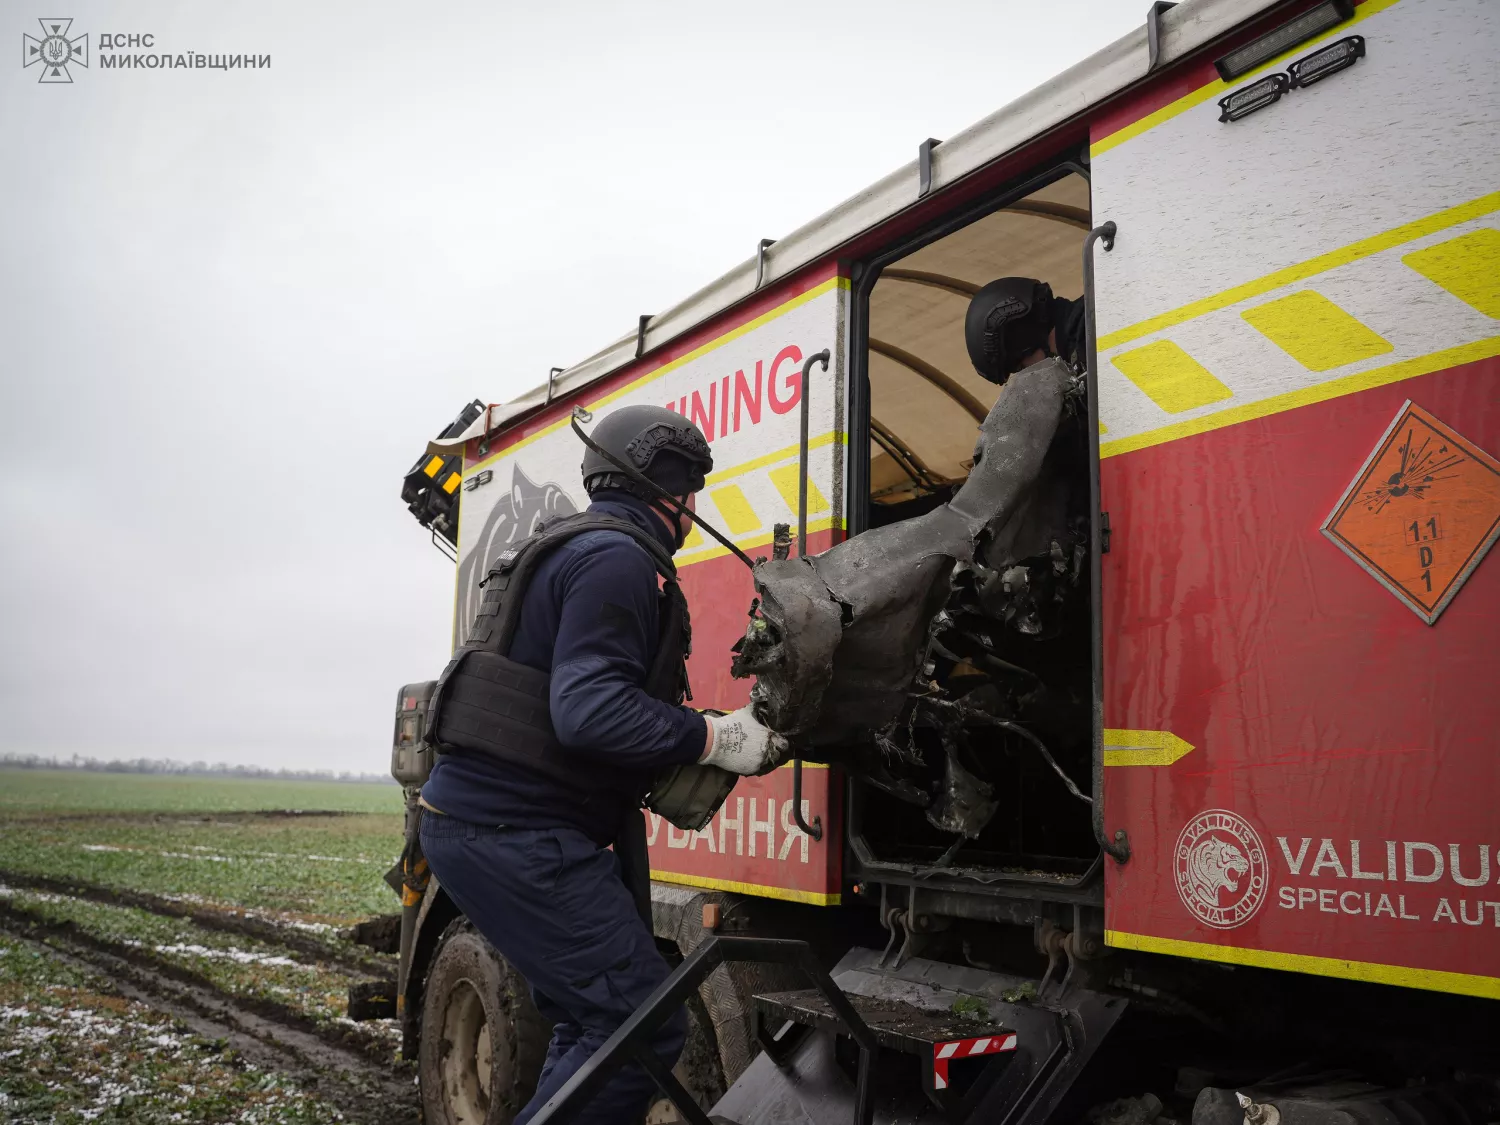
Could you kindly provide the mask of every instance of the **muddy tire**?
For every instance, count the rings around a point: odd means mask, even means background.
[[[551,1034],[532,1002],[524,980],[465,919],[458,919],[446,929],[434,954],[424,990],[419,1060],[419,1078],[425,1125],[508,1125],[533,1094]]]

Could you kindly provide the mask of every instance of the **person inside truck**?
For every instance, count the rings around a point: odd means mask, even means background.
[[[705,715],[682,705],[687,615],[676,590],[671,559],[690,529],[690,518],[590,448],[582,464],[590,514],[628,523],[629,528],[588,526],[552,545],[527,571],[530,577],[499,596],[520,596],[519,617],[507,654],[522,676],[544,685],[549,714],[531,731],[497,720],[488,752],[443,752],[422,791],[421,845],[434,874],[465,915],[530,984],[538,1010],[555,1028],[534,1095],[514,1120],[525,1125],[671,972],[640,910],[646,888],[626,886],[617,850],[656,775],[672,767],[701,761],[740,774],[756,773],[775,759],[777,739],[745,709],[726,715]],[[713,466],[709,445],[696,424],[660,406],[621,407],[598,422],[592,440],[687,507]],[[599,1125],[640,1120],[655,1085],[643,1069],[633,1065],[620,1070],[573,1120]],[[682,1010],[655,1035],[651,1045],[670,1069],[684,1045],[688,1023]],[[512,545],[501,557],[518,557],[524,545]]]
[[[1086,343],[1083,298],[1072,300],[1054,297],[1049,284],[1030,277],[1005,277],[986,284],[972,297],[965,319],[965,336],[970,358],[978,374],[990,382],[1003,385],[1012,374],[1046,358],[1057,355],[1080,373],[1084,368]]]
[[[1083,591],[1090,539],[1089,502],[1089,438],[1082,375],[1088,362],[1084,300],[1055,298],[1049,284],[1030,277],[1005,277],[986,284],[972,298],[964,320],[968,354],[979,376],[1002,386],[1013,374],[1052,357],[1060,358],[1076,373],[1035,488],[1035,494],[1024,517],[1029,530],[1021,539],[1036,553],[979,580],[977,594],[988,612],[1022,635],[1046,640],[1067,630],[1069,615],[1087,612]],[[1072,685],[1075,692],[1087,688],[1085,682]],[[1082,677],[1081,664],[1072,670]]]

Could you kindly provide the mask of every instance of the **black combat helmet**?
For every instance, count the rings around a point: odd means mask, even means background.
[[[682,498],[703,488],[706,474],[712,470],[713,462],[709,445],[701,430],[687,418],[658,405],[625,406],[603,417],[591,433],[592,440],[615,457],[639,470],[645,477],[674,497]],[[620,489],[654,503],[660,498],[592,449],[586,449],[582,465],[583,484],[589,495],[601,489]]]
[[[969,356],[977,372],[991,383],[1004,384],[1010,375],[1019,368],[1021,358],[1038,349],[1049,352],[1048,339],[1055,317],[1053,293],[1049,285],[1033,278],[1009,277],[989,282],[972,298],[965,318],[965,335]]]

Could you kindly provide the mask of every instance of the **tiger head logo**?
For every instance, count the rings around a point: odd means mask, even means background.
[[[536,483],[526,474],[518,461],[513,463],[510,489],[496,498],[473,544],[460,560],[457,579],[458,599],[456,610],[456,643],[461,644],[465,641],[481,597],[480,583],[500,552],[526,539],[543,519],[574,514],[579,509],[561,485],[553,482]],[[468,509],[475,502],[465,500],[465,519],[473,518]]]
[[[1254,916],[1266,899],[1269,886],[1267,857],[1260,836],[1245,818],[1227,809],[1210,809],[1187,822],[1177,840],[1173,855],[1175,880],[1181,902],[1200,922],[1218,930],[1240,926]]]
[[[1250,871],[1249,861],[1238,846],[1214,836],[1204,836],[1190,851],[1187,863],[1192,892],[1206,903],[1215,906],[1219,905],[1221,892],[1227,890],[1232,893],[1238,890],[1237,879]]]

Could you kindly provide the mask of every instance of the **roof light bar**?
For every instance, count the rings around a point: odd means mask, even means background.
[[[1353,0],[1326,0],[1316,7],[1215,61],[1215,66],[1224,82],[1232,81],[1322,32],[1353,17]]]
[[[1365,56],[1365,41],[1362,36],[1354,35],[1340,40],[1289,65],[1288,70],[1291,88],[1305,88],[1324,78],[1353,65],[1358,59]]]
[[[1270,75],[1219,100],[1218,104],[1221,110],[1219,122],[1230,122],[1239,120],[1279,100],[1290,88],[1290,81],[1285,74],[1279,72]]]

